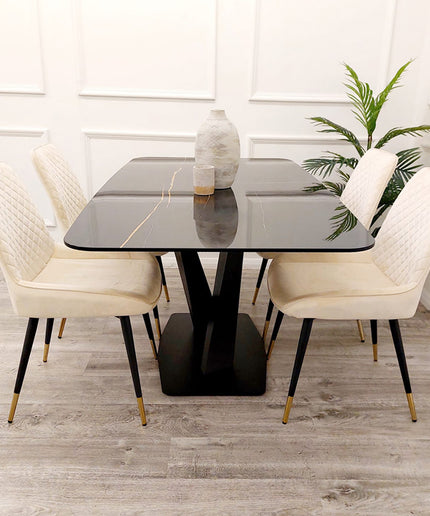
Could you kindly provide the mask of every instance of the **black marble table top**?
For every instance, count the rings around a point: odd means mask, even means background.
[[[65,236],[66,245],[80,250],[169,251],[189,250],[202,251],[336,251],[340,252],[361,251],[372,247],[375,241],[359,222],[352,230],[341,233],[337,238],[329,239],[333,231],[333,217],[341,204],[338,198],[328,193],[306,193],[303,189],[316,181],[313,177],[292,161],[284,159],[241,159],[236,179],[231,189],[217,190],[213,196],[194,196],[193,191],[193,158],[137,158],[126,164],[100,189],[80,215]]]

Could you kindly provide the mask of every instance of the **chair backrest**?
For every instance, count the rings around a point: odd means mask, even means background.
[[[397,284],[417,284],[426,277],[430,269],[430,166],[418,172],[408,181],[389,212],[377,236],[373,252],[373,258],[378,267]]]
[[[8,276],[15,280],[33,280],[45,266],[54,252],[55,245],[47,230],[43,221],[24,186],[10,167],[4,163],[0,163],[0,262]]]
[[[67,163],[53,144],[46,144],[33,150],[32,155],[33,162],[38,173],[51,199],[55,211],[56,217],[64,233],[67,231],[86,205],[87,201],[79,182]]]
[[[343,203],[357,218],[366,229],[369,229],[373,218],[376,212],[380,200],[389,180],[394,172],[398,159],[396,155],[390,153],[380,149],[370,149],[362,156],[352,174],[340,198]]]

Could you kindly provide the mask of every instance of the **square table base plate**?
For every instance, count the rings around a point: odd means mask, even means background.
[[[248,314],[238,314],[236,340],[234,346],[234,357],[232,367],[204,375],[201,369],[202,347],[195,343],[193,325],[189,314],[173,314],[164,328],[159,347],[159,366],[162,390],[166,395],[201,396],[215,395],[250,396],[257,396],[265,393],[266,383],[266,356],[262,338]]]

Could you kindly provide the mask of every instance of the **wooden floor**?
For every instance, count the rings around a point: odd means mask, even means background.
[[[412,424],[387,322],[380,325],[379,363],[373,363],[371,344],[358,342],[356,322],[315,322],[288,426],[281,421],[300,325],[299,321],[285,319],[269,365],[267,393],[262,397],[170,398],[161,393],[157,365],[152,356],[142,318],[132,318],[149,425],[141,427],[119,324],[116,319],[68,320],[62,341],[53,338],[48,363],[42,364],[43,326],[39,329],[13,425],[8,425],[7,418],[26,322],[13,314],[4,282],[0,281],[0,357],[0,514],[148,514],[165,515],[176,514],[377,515],[430,515],[430,315],[422,307],[414,319],[401,323],[419,421]],[[260,329],[263,323],[268,295],[264,287],[255,308],[250,303],[257,271],[244,272],[241,310],[249,312]],[[185,311],[185,300],[176,269],[166,270],[172,302],[159,301],[162,325],[174,311]],[[366,333],[370,335],[369,323],[364,321]]]

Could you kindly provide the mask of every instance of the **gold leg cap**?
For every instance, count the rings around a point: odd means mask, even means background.
[[[156,330],[158,338],[159,340],[161,337],[161,330],[160,323],[158,318],[155,318],[155,322]]]
[[[273,350],[275,344],[275,340],[272,340],[269,346],[267,353],[267,361],[269,360]]]
[[[289,417],[289,416],[293,401],[293,397],[292,396],[288,396],[285,408],[282,422],[284,423],[282,424],[287,424]]]
[[[410,412],[412,421],[415,422],[417,421],[417,417],[415,407],[414,401],[412,393],[408,393],[406,394]]]
[[[252,305],[255,305],[256,301],[259,291],[259,287],[256,287],[253,298],[252,303]]]
[[[167,302],[170,302],[169,292],[168,291],[167,285],[163,285],[164,293],[165,293],[165,297]]]
[[[59,340],[60,339],[62,338],[65,325],[67,319],[66,318],[62,318],[58,335]]]
[[[141,419],[142,425],[145,426],[146,426],[147,423],[146,418],[144,406],[142,397],[138,397],[137,400],[137,402]]]
[[[357,320],[357,325],[360,337],[361,342],[365,342],[365,336],[362,324],[363,323],[359,320]]]
[[[378,346],[377,344],[373,344],[373,359],[375,362],[378,361]]]
[[[151,345],[153,353],[155,360],[158,360],[158,356],[155,344],[156,343],[152,340],[150,340]]]
[[[46,363],[47,361],[49,349],[49,344],[45,343],[44,345],[43,358],[43,362],[45,362]]]
[[[264,343],[266,338],[270,322],[266,320],[265,323],[262,336],[263,342]]]
[[[12,423],[15,414],[17,403],[18,403],[19,395],[18,393],[14,393],[13,396],[9,413],[8,419],[8,423]]]

